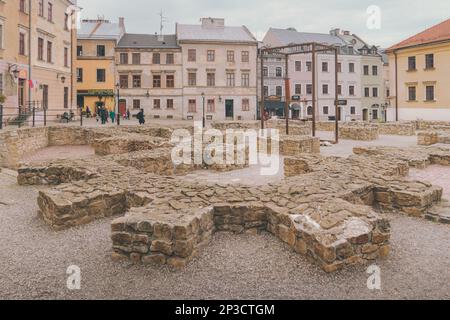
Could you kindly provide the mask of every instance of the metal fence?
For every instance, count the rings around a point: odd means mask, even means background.
[[[53,124],[78,124],[82,126],[84,116],[80,109],[50,109],[43,107],[37,102],[29,102],[26,106],[20,107],[5,107],[0,104],[0,129],[11,126],[19,127],[27,126],[31,127],[52,125]]]

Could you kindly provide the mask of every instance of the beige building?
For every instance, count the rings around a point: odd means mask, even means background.
[[[76,1],[60,0],[38,0],[34,1],[26,0],[14,1],[8,0],[0,2],[0,21],[4,51],[1,66],[4,90],[8,98],[6,106],[17,108],[17,114],[20,110],[27,110],[31,107],[44,108],[48,109],[49,116],[59,115],[75,106],[75,93],[73,89],[73,62],[76,40],[76,32],[69,23]],[[13,71],[18,69],[18,73]]]
[[[122,114],[128,110],[133,116],[143,108],[147,119],[181,119],[183,106],[182,91],[182,56],[181,49],[177,43],[175,35],[124,34],[116,49],[117,79],[120,86],[120,94],[119,107]]]
[[[245,26],[235,27],[225,25],[224,19],[208,18],[203,18],[200,25],[194,25],[176,24],[176,31],[178,42],[182,49],[183,89],[182,118],[190,120],[202,120],[204,107],[205,117],[208,121],[215,120],[256,120],[257,96],[257,40]]]
[[[391,103],[395,109],[394,120],[414,120],[418,119],[431,120],[441,120],[450,121],[450,19],[445,21],[399,43],[388,49],[390,72],[389,81],[390,85]]]
[[[6,98],[6,102],[3,104],[5,117],[10,118],[14,114],[18,113],[19,106],[25,107],[28,97],[27,87],[29,55],[28,45],[29,33],[29,3],[26,2],[19,5],[19,1],[8,0],[10,1],[0,1],[0,94]]]

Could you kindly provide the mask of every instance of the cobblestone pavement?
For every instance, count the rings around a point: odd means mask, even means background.
[[[379,139],[374,141],[363,141],[345,140],[341,139],[338,145],[334,145],[327,147],[321,147],[321,153],[325,155],[347,157],[353,154],[353,147],[380,146],[387,146],[404,147],[417,146],[417,136],[406,136],[380,135]],[[330,140],[334,140],[334,132],[317,132],[317,136],[323,139]]]
[[[95,155],[95,150],[90,146],[82,145],[84,146],[53,146],[41,149],[35,152],[23,156],[21,160],[24,162],[41,161],[53,160],[60,159],[79,159],[89,157]]]
[[[450,167],[446,167],[437,165],[432,165],[425,169],[419,170],[421,169],[410,169],[410,176],[412,180],[417,180],[430,182],[434,185],[441,186],[444,190],[443,194],[443,198],[450,201]]]
[[[382,288],[381,292],[368,290],[366,285],[368,277],[365,267],[350,268],[328,275],[312,264],[304,257],[293,252],[284,244],[270,235],[236,235],[221,233],[214,235],[212,243],[184,270],[174,272],[165,267],[133,266],[128,263],[115,263],[111,261],[110,219],[96,221],[89,225],[60,232],[53,232],[37,215],[37,189],[30,187],[19,187],[12,172],[5,170],[0,175],[0,299],[115,299],[119,298],[146,299],[342,299],[350,298],[363,299],[449,299],[448,271],[450,267],[450,235],[448,226],[399,215],[392,215],[392,252],[388,260],[380,261]],[[66,286],[67,277],[66,270],[71,264],[81,267],[81,291],[69,291]]]

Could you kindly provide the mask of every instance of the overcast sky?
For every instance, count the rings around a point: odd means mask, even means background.
[[[175,22],[193,24],[199,23],[199,17],[215,17],[226,18],[226,25],[246,25],[260,40],[270,27],[284,28],[295,27],[298,31],[327,33],[333,28],[339,28],[349,30],[363,38],[367,43],[386,47],[392,45],[433,25],[450,18],[450,0],[293,0],[127,0],[123,1],[115,0],[78,0],[78,4],[83,8],[82,18],[95,18],[100,15],[115,22],[119,16],[125,17],[126,21],[127,32],[136,33],[152,33],[159,32],[160,19],[158,13],[162,10],[166,19],[164,33],[173,33]],[[381,29],[368,29],[367,24],[369,17],[366,10],[373,5],[378,6],[381,11]]]

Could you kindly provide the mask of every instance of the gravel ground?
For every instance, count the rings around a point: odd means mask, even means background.
[[[450,227],[401,216],[392,216],[393,235],[392,244],[392,253],[389,259],[381,262],[382,291],[369,291],[366,285],[368,276],[364,267],[356,267],[333,274],[326,274],[302,257],[292,252],[282,243],[268,234],[256,235],[236,235],[221,233],[215,235],[212,243],[183,271],[172,271],[166,268],[135,266],[125,263],[113,263],[110,258],[111,246],[109,230],[111,219],[101,220],[86,226],[57,233],[50,230],[36,215],[36,189],[32,187],[20,187],[16,185],[14,176],[5,171],[0,174],[0,299],[9,299],[185,299],[346,299],[350,298],[365,299],[415,299],[450,299]],[[82,282],[80,291],[69,291],[66,286],[66,268],[71,265],[78,265],[81,269]]]

